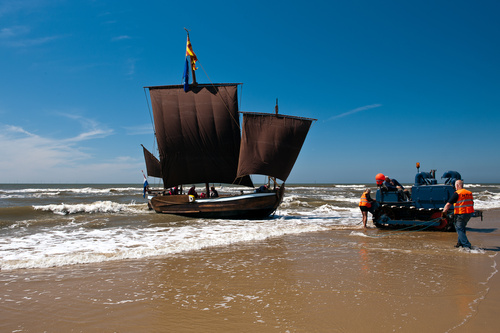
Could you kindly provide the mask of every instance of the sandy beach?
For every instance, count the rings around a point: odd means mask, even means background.
[[[479,248],[470,252],[454,248],[456,233],[383,231],[374,228],[335,230],[291,235],[189,252],[180,255],[138,260],[128,260],[91,264],[0,272],[1,294],[1,308],[0,331],[5,332],[218,332],[479,332],[497,332],[500,324],[500,279],[496,262],[499,249],[500,210],[489,210],[484,213],[484,221],[475,218],[469,225],[468,235],[471,243]]]

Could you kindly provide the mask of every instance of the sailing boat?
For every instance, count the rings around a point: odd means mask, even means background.
[[[195,66],[193,60],[197,58],[192,51],[188,33],[186,61],[190,55],[193,74],[193,84],[189,85],[149,86],[144,88],[149,90],[159,154],[159,160],[143,146],[148,176],[163,178],[164,191],[150,191],[149,206],[158,213],[162,213],[205,218],[257,219],[265,218],[273,214],[283,199],[285,188],[285,182],[291,171],[312,123],[315,119],[278,114],[277,106],[273,114],[238,111],[238,83],[197,84],[194,75]],[[251,191],[237,195],[199,198],[182,192],[183,185],[204,183],[209,195],[209,183],[231,184],[250,187]],[[250,175],[257,174],[269,176],[267,187],[255,190]],[[169,194],[167,189],[181,187],[181,194]],[[241,130],[239,116],[240,112],[243,118]],[[277,179],[281,180],[282,184],[278,186]]]

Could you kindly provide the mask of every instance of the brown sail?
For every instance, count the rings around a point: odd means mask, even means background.
[[[238,177],[253,174],[261,174],[281,179],[282,181],[286,181],[294,165],[310,127],[314,119],[272,114],[243,112],[243,120],[242,137],[238,171],[237,173]]]
[[[156,177],[158,178],[162,178],[162,175],[160,161],[151,153],[143,146],[142,145],[146,166],[146,168],[148,176]]]
[[[236,177],[241,139],[240,135],[237,96],[237,84],[208,84],[204,85],[193,85],[188,92],[184,92],[182,85],[149,87],[160,158],[161,170],[164,186],[169,187],[181,184],[202,183],[233,183]],[[243,182],[238,183],[249,186],[253,186],[250,178],[246,177]]]

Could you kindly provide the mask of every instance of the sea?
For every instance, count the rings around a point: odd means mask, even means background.
[[[148,209],[141,184],[0,184],[0,332],[347,332],[497,332],[499,324],[500,276],[497,263],[500,213],[500,184],[467,184],[466,188],[473,191],[476,209],[483,210],[484,221],[470,223],[467,233],[473,246],[471,251],[455,248],[456,232],[378,230],[369,221],[369,228],[363,229],[358,204],[362,192],[366,187],[375,188],[374,184],[287,184],[284,201],[272,217],[261,220],[227,220],[193,219],[156,213]],[[219,194],[236,194],[245,188],[216,186]]]
[[[102,262],[147,258],[179,254],[212,247],[222,247],[237,243],[251,242],[291,234],[300,234],[333,229],[360,229],[361,216],[358,206],[359,198],[364,189],[370,186],[374,188],[373,184],[325,184],[287,185],[284,200],[274,215],[267,219],[259,220],[195,219],[170,215],[158,214],[148,208],[141,184],[2,184],[0,188],[0,271],[7,271],[87,264]],[[465,187],[473,192],[476,209],[485,210],[500,208],[500,184],[469,184]],[[235,194],[248,188],[216,186],[220,194]]]

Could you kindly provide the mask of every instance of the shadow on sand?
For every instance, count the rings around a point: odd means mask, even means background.
[[[484,233],[491,233],[499,229],[495,228],[471,228],[467,227],[467,231],[473,232]]]

